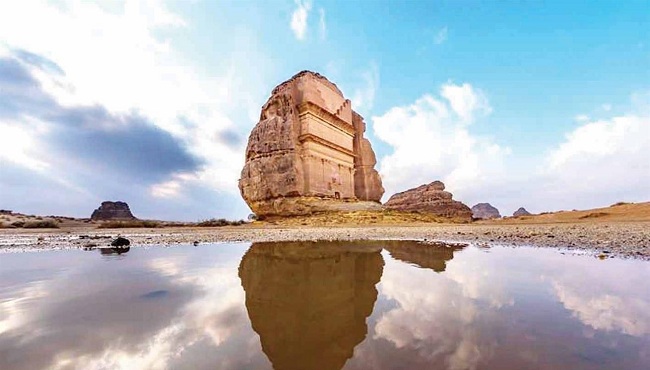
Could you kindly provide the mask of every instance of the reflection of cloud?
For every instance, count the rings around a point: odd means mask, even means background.
[[[232,369],[267,366],[268,362],[262,353],[257,337],[250,327],[243,301],[245,297],[237,276],[238,254],[225,250],[215,252],[196,248],[182,254],[175,254],[164,249],[147,251],[146,273],[134,273],[132,264],[144,263],[132,252],[126,259],[109,263],[102,260],[91,261],[80,258],[81,265],[65,274],[50,276],[39,283],[38,288],[13,293],[19,299],[0,302],[0,368],[105,369],[155,369],[178,368],[175,364],[198,363],[188,368],[208,368]],[[154,299],[140,299],[144,293],[163,290],[168,293]],[[64,296],[41,294],[50,291],[67,291]],[[13,359],[13,363],[4,363],[9,353]],[[128,310],[116,306],[126,301]],[[241,353],[233,354],[233,348],[238,348]],[[200,354],[199,358],[190,355],[196,352]]]
[[[639,298],[622,296],[610,290],[600,292],[591,290],[582,285],[578,286],[565,280],[561,283],[556,281],[552,284],[558,297],[567,310],[571,310],[574,316],[578,317],[583,324],[590,326],[596,330],[617,331],[634,336],[641,336],[650,333],[650,303]],[[637,289],[642,289],[643,285],[635,285]]]
[[[410,266],[392,261],[387,269],[381,284],[381,293],[397,303],[398,307],[387,312],[378,321],[375,327],[375,339],[386,339],[403,351],[415,351],[422,362],[443,361],[448,364],[448,369],[475,369],[481,361],[491,356],[495,344],[489,336],[482,333],[475,325],[479,317],[486,314],[483,310],[494,310],[496,306],[486,307],[483,303],[491,301],[487,288],[470,297],[463,285],[463,279],[456,281],[448,276],[451,271],[456,271],[456,278],[473,270],[476,266],[469,267],[465,266],[461,272],[453,265],[458,261],[454,260],[448,264],[447,272],[437,275],[428,270],[413,270]]]
[[[41,286],[44,284],[35,284],[27,287],[18,293],[16,298],[0,301],[0,335],[19,328],[27,321],[27,314],[25,307],[31,304],[33,301],[47,296],[47,291]]]

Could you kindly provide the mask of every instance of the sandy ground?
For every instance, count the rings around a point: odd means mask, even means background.
[[[88,227],[37,230],[9,229],[0,230],[0,252],[14,252],[70,249],[109,246],[112,239],[120,235],[129,239],[133,246],[186,244],[194,243],[283,241],[298,240],[337,240],[404,239],[473,243],[483,246],[494,244],[517,246],[523,245],[585,251],[601,258],[610,257],[636,258],[650,260],[650,221],[637,222],[617,222],[526,224],[473,223],[469,224],[422,224],[411,226],[366,225],[362,226],[330,226],[326,227],[258,225],[252,224],[234,227],[201,228],[195,227],[140,229],[99,229]]]

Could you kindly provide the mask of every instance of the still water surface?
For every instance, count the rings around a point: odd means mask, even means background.
[[[650,262],[563,255],[558,250],[523,248],[440,247],[405,241],[357,243],[266,243],[134,248],[123,254],[94,251],[65,251],[0,255],[0,369],[323,369],[650,369]]]

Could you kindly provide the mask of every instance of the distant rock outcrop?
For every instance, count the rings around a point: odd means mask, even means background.
[[[498,209],[488,203],[478,203],[471,208],[472,212],[473,218],[478,219],[489,219],[500,218],[501,216]]]
[[[436,181],[402,192],[394,194],[384,205],[385,208],[401,211],[412,212],[422,212],[431,213],[439,216],[467,221],[471,221],[472,216],[472,212],[470,208],[461,202],[453,200],[450,192],[444,191],[445,185],[439,181]]]
[[[94,211],[91,216],[91,220],[136,220],[136,217],[133,216],[127,203],[120,201],[113,202],[111,201],[104,201],[99,208]]]
[[[246,161],[239,182],[240,191],[245,201],[257,216],[277,215],[285,216],[332,210],[346,202],[363,201],[377,207],[384,192],[379,174],[374,168],[376,159],[369,141],[364,137],[365,125],[362,117],[352,110],[352,102],[345,98],[337,86],[319,74],[304,70],[273,89],[271,96],[262,108],[260,119],[249,136],[245,157]]]
[[[514,217],[525,216],[531,215],[525,208],[521,207],[513,213],[513,215]]]

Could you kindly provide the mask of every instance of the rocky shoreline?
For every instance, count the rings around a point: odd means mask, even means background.
[[[237,227],[199,228],[111,229],[104,230],[81,228],[66,230],[43,230],[39,231],[13,230],[0,230],[0,252],[19,252],[108,247],[113,239],[119,235],[128,238],[134,247],[159,245],[166,246],[199,243],[282,241],[327,240],[364,240],[405,239],[469,243],[485,247],[492,245],[550,247],[585,252],[601,258],[616,257],[650,260],[650,225],[646,222],[612,222],[608,223],[509,225],[472,224],[427,224],[411,226],[387,226],[382,225],[357,227],[352,226],[330,227],[281,227],[265,225],[248,225]]]

